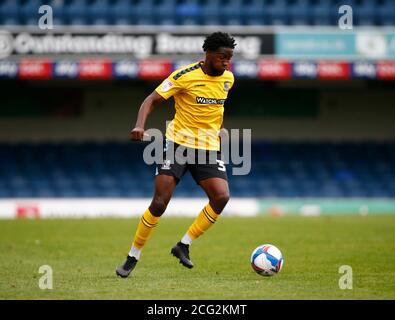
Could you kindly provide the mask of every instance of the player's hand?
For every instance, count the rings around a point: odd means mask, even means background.
[[[135,127],[134,130],[133,128],[129,134],[129,139],[133,141],[142,141],[144,137],[144,129],[139,127]]]

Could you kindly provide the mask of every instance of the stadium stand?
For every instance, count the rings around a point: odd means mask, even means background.
[[[321,197],[325,198],[340,197],[395,197],[395,143],[363,142],[331,143],[307,142],[254,142],[252,146],[252,166],[250,174],[243,176],[229,175],[232,197]],[[155,168],[144,163],[142,156],[144,144],[115,142],[101,143],[84,142],[68,143],[0,143],[0,198],[19,197],[151,197]],[[198,197],[204,195],[188,172],[176,190],[175,197]]]
[[[338,9],[342,5],[348,4],[352,6],[354,15],[354,24],[364,26],[386,26],[395,24],[395,0],[349,0],[345,1],[333,0],[53,0],[49,1],[39,0],[0,0],[0,25],[28,25],[37,23],[37,9],[40,5],[47,4],[53,8],[55,25],[325,25],[336,25],[339,17]]]

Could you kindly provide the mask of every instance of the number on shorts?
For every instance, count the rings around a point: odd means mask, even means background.
[[[226,167],[225,166],[224,161],[220,160],[217,159],[216,161],[218,164],[218,170],[226,172],[224,171],[226,171]]]

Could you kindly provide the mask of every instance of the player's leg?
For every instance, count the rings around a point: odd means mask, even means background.
[[[190,260],[189,253],[189,246],[193,243],[191,242],[200,236],[212,226],[218,218],[229,199],[229,190],[227,181],[221,178],[210,178],[205,180],[204,180],[199,183],[209,197],[209,202],[202,210],[181,240],[172,248],[171,253],[179,259],[181,264],[188,268],[192,268],[194,263]]]
[[[197,239],[199,237],[213,225],[219,217],[228,202],[230,197],[228,184],[227,180],[222,178],[214,177],[203,180],[199,182],[200,185],[208,196],[209,202],[202,210],[181,241],[186,244],[191,244],[193,240]]]
[[[150,205],[148,209],[144,213],[140,220],[138,227],[135,234],[133,244],[129,256],[135,256],[138,260],[140,257],[141,250],[151,235],[158,222],[160,217],[164,213],[171,198],[173,192],[176,186],[176,180],[173,176],[167,175],[158,175],[155,179],[155,184],[154,195]]]
[[[226,169],[223,162],[222,163],[219,151],[216,156],[216,163],[212,164],[208,163],[196,163],[188,166],[189,169],[194,179],[203,189],[206,193],[209,199],[209,203],[203,208],[198,216],[180,241],[172,248],[171,253],[177,257],[183,265],[189,268],[193,268],[193,264],[189,256],[189,246],[193,243],[191,242],[200,236],[212,226],[218,218],[227,203],[229,199],[229,189],[227,179]]]
[[[149,207],[142,216],[140,220],[136,231],[131,249],[124,263],[116,269],[116,274],[122,277],[127,277],[136,265],[138,260],[140,259],[141,251],[147,240],[148,240],[157,224],[160,217],[165,211],[177,183],[176,177],[169,175],[157,175],[155,179],[155,189],[153,198]]]

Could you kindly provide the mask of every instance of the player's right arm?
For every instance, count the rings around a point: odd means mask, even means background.
[[[143,102],[138,113],[137,122],[136,120],[135,128],[130,132],[129,136],[132,141],[139,141],[143,140],[144,134],[144,128],[146,120],[148,116],[154,108],[155,105],[168,99],[172,96],[178,92],[183,89],[183,83],[181,79],[177,79],[180,77],[173,77],[181,70],[176,70],[157,87]]]
[[[141,105],[138,113],[137,120],[135,126],[131,131],[129,135],[130,140],[135,141],[139,141],[143,140],[146,120],[156,104],[157,104],[162,102],[166,100],[154,90],[150,95],[146,97],[146,98]]]

